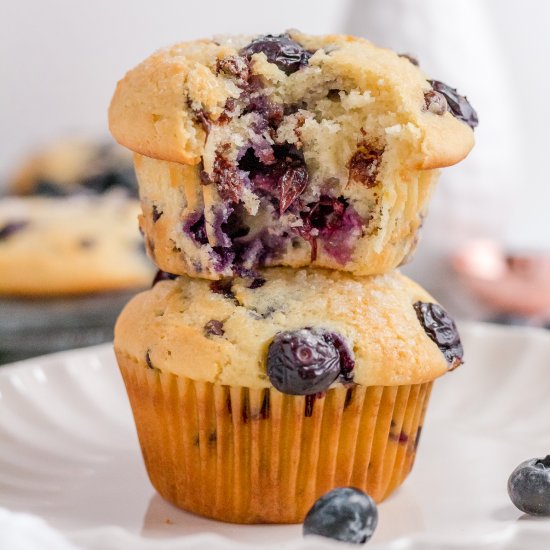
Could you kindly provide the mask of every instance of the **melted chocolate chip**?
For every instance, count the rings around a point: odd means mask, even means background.
[[[225,332],[223,328],[223,322],[218,320],[213,319],[209,321],[204,325],[204,333],[207,337],[212,335],[219,336],[223,336]]]
[[[350,180],[358,181],[364,184],[367,188],[371,188],[375,186],[378,173],[382,158],[383,150],[378,148],[362,146],[351,158],[348,164]]]
[[[466,97],[458,94],[457,90],[439,81],[434,80],[430,80],[433,90],[442,94],[445,98],[448,106],[448,110],[457,118],[467,124],[473,129],[478,126],[478,117],[476,112],[468,101]]]
[[[268,62],[276,64],[279,69],[289,75],[297,71],[302,67],[307,65],[312,54],[306,50],[302,45],[292,39],[287,34],[277,35],[278,36],[270,35],[260,36],[254,40],[240,51],[240,54],[246,57],[250,60],[253,54],[262,52],[266,55]]]
[[[9,222],[0,228],[0,241],[8,238],[25,228],[29,223],[28,221],[12,221],[14,222]]]
[[[463,361],[463,349],[458,331],[454,321],[441,306],[437,304],[418,301],[413,304],[418,319],[430,339],[435,342],[445,357],[450,366],[451,370],[459,366]]]

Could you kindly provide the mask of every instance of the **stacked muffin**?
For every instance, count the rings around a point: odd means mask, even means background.
[[[366,490],[377,502],[389,495],[405,478],[412,466],[433,380],[462,363],[462,347],[453,321],[423,289],[394,270],[412,254],[438,169],[461,161],[472,147],[476,116],[464,97],[442,83],[426,80],[415,61],[348,35],[312,36],[292,31],[281,36],[229,37],[178,44],[154,54],[119,81],[110,109],[110,128],[117,141],[134,151],[142,209],[140,221],[149,254],[160,269],[154,288],[135,297],[122,312],[115,329],[115,350],[131,402],[146,466],[152,483],[164,498],[187,510],[228,522],[301,522],[314,500],[332,487],[350,485]]]

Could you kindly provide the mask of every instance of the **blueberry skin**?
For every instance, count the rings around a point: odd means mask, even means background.
[[[271,382],[275,388],[283,393],[294,395],[310,395],[326,391],[339,375],[341,370],[341,363],[340,354],[332,339],[327,337],[327,333],[318,329],[305,328],[300,330],[281,332],[275,336],[269,347],[267,357],[267,373]]]
[[[550,454],[543,458],[536,458],[528,460],[520,464],[511,474],[508,481],[508,493],[514,505],[520,510],[527,514],[538,516],[546,516],[550,517]]]
[[[377,506],[370,496],[358,489],[350,487],[337,488],[327,493],[318,499],[308,513],[304,521],[303,530],[304,535],[316,535],[330,538],[344,542],[359,544],[365,543],[372,537],[378,522]]]
[[[276,64],[280,70],[289,75],[297,71],[303,66],[307,65],[308,61],[312,54],[306,50],[298,43],[285,34],[281,35],[266,35],[258,37],[240,51],[240,54],[250,59],[253,54],[262,52],[266,55],[268,62]]]

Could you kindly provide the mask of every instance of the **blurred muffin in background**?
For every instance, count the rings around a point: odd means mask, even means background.
[[[8,194],[23,195],[35,195],[56,197],[79,193],[102,194],[114,189],[122,189],[131,197],[137,198],[137,182],[132,163],[132,156],[130,152],[114,143],[104,142],[98,143],[80,139],[59,141],[31,156],[19,169],[8,184]]]
[[[0,199],[0,363],[64,349],[103,342],[111,340],[114,322],[121,308],[136,291],[150,285],[155,268],[146,256],[142,238],[139,232],[137,218],[140,209],[131,155],[115,144],[76,139],[59,141],[30,157],[7,183],[7,195]]]

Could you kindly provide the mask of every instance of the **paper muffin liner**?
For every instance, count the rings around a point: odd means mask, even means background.
[[[353,386],[330,389],[323,398],[285,395],[272,388],[257,389],[227,386],[193,380],[147,367],[146,363],[118,354],[118,360],[132,408],[145,464],[152,483],[161,496],[180,508],[204,516],[233,523],[297,523],[302,521],[309,509],[318,497],[335,487],[354,486],[365,491],[379,503],[404,481],[413,465],[432,383],[397,386]]]

